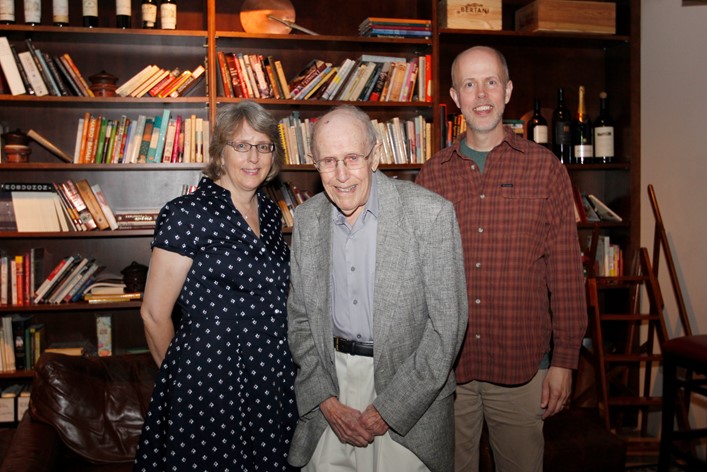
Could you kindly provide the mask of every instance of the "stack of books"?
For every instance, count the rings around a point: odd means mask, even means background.
[[[27,94],[37,96],[78,96],[91,97],[95,96],[88,83],[69,54],[52,55],[35,48],[31,38],[24,39],[24,50],[20,51],[15,44],[10,44],[6,37],[0,37],[0,65],[13,95]]]
[[[143,97],[176,98],[190,94],[205,77],[205,69],[203,65],[198,65],[195,69],[182,71],[179,67],[171,69],[149,64],[116,89],[116,94],[120,96],[138,98]]]
[[[431,20],[395,18],[389,18],[367,17],[359,26],[359,36],[372,37],[416,38],[431,38]]]
[[[0,305],[5,306],[11,305],[16,306],[30,305],[33,294],[45,278],[51,269],[49,260],[51,255],[47,249],[40,247],[34,247],[22,253],[13,255],[7,253],[4,249],[0,249]]]

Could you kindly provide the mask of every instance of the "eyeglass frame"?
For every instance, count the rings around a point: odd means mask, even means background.
[[[328,173],[335,172],[338,168],[339,161],[344,163],[344,167],[350,170],[356,170],[364,167],[363,163],[360,167],[350,168],[347,163],[346,159],[350,157],[354,156],[362,158],[362,162],[365,163],[371,156],[371,155],[379,143],[375,142],[370,150],[366,155],[354,154],[348,154],[341,159],[337,159],[336,157],[330,156],[317,160],[313,159],[315,168],[321,173]],[[329,170],[322,170],[319,166],[323,159],[334,159],[335,163],[333,168]]]
[[[255,148],[258,154],[273,154],[276,147],[274,143],[260,143],[254,144],[246,142],[228,141],[224,143],[231,148],[236,152],[245,154],[251,151],[251,149]],[[268,146],[269,150],[265,151],[261,151],[258,146]],[[248,146],[247,149],[237,149],[236,145],[241,145]]]

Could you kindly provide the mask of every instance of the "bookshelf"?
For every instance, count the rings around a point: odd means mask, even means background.
[[[470,31],[438,27],[438,3],[433,0],[402,0],[336,3],[320,0],[293,0],[297,24],[320,34],[313,36],[295,31],[288,35],[244,33],[239,18],[242,1],[180,0],[176,30],[141,30],[139,1],[132,0],[132,29],[116,30],[113,2],[99,2],[99,28],[82,28],[79,6],[72,4],[69,27],[50,26],[51,0],[42,0],[43,26],[0,25],[0,35],[21,46],[28,36],[36,46],[53,55],[69,52],[85,77],[103,70],[119,78],[118,86],[149,64],[192,70],[196,65],[207,62],[206,77],[189,96],[178,98],[69,97],[0,95],[0,121],[8,124],[10,129],[36,130],[67,152],[73,152],[77,121],[86,111],[113,117],[159,114],[166,107],[176,114],[195,114],[212,122],[219,105],[240,100],[219,95],[216,64],[218,51],[259,53],[281,59],[288,80],[314,57],[338,64],[347,57],[354,59],[365,53],[395,56],[408,59],[427,53],[432,57],[432,102],[355,102],[378,120],[421,115],[433,125],[433,151],[439,149],[441,124],[440,109],[445,104],[449,112],[457,111],[449,96],[451,62],[457,53],[475,44],[497,47],[507,56],[515,88],[505,118],[517,119],[532,109],[534,98],[539,96],[545,108],[555,107],[557,87],[564,87],[568,109],[576,110],[576,87],[586,86],[589,116],[598,115],[598,93],[605,89],[609,95],[609,111],[616,123],[616,158],[613,164],[567,165],[573,182],[585,192],[596,194],[624,218],[622,223],[600,223],[600,231],[620,243],[628,255],[639,247],[640,213],[640,1],[617,0],[617,34],[611,35],[576,33],[522,33],[514,31],[514,14],[531,0],[503,0],[502,31]],[[85,178],[100,185],[114,208],[158,207],[178,195],[181,184],[195,184],[199,177],[200,164],[65,164],[34,143],[29,164],[0,164],[4,182],[45,182]],[[115,274],[134,260],[147,265],[152,234],[148,229],[79,233],[0,233],[0,247],[11,253],[39,245],[48,247],[56,260],[74,251],[97,257]],[[60,306],[0,307],[0,313],[28,312],[48,323],[48,333],[60,341],[80,334],[96,336],[90,324],[97,313],[113,313],[115,353],[144,345],[137,303],[95,307],[82,304]],[[358,25],[367,17],[402,17],[432,20],[433,35],[428,39],[359,38]],[[312,118],[343,102],[324,100],[288,100],[268,98],[258,100],[279,119],[298,111],[303,118]],[[285,166],[279,178],[314,192],[322,189],[313,165]],[[420,165],[382,165],[382,171],[413,181]],[[594,226],[583,223],[578,229],[586,237]],[[15,0],[18,21],[22,21],[22,1]]]

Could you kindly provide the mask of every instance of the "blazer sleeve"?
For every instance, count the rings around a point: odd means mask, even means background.
[[[415,231],[418,242],[410,247],[417,247],[420,253],[421,289],[424,293],[428,317],[420,341],[415,349],[395,371],[394,375],[383,391],[379,393],[373,404],[391,428],[399,434],[406,435],[436,399],[452,394],[455,385],[452,368],[465,334],[468,317],[467,295],[460,232],[452,204],[446,201],[437,207],[438,212],[426,225],[417,227]],[[408,309],[419,310],[426,308],[418,306]]]

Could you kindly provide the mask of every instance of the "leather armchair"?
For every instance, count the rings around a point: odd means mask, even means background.
[[[19,425],[0,468],[0,472],[45,471],[69,471],[76,472],[93,471],[114,472],[131,470],[138,440],[157,372],[157,367],[149,354],[125,355],[106,357],[77,357],[45,352],[37,363],[29,408]]]

